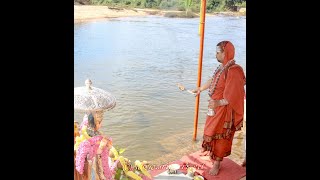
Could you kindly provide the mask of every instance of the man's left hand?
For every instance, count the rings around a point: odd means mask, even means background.
[[[220,106],[220,101],[218,100],[214,100],[210,99],[209,102],[208,108],[214,109],[219,106]]]

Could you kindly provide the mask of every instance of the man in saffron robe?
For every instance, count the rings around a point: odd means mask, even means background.
[[[212,175],[217,175],[220,168],[220,163],[224,157],[229,156],[231,152],[233,137],[236,131],[241,129],[243,122],[244,111],[245,75],[241,66],[235,63],[234,57],[235,51],[233,44],[229,41],[222,41],[217,44],[216,51],[216,58],[221,64],[215,71],[212,78],[208,80],[205,84],[192,91],[198,95],[204,90],[208,89],[210,98],[208,108],[214,110],[214,115],[212,116],[207,115],[204,131],[202,147],[202,151],[205,155],[209,155],[211,160],[213,161],[213,168],[208,172]]]

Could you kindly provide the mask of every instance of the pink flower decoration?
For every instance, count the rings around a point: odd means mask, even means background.
[[[115,174],[116,170],[115,172],[115,168],[116,168],[119,161],[120,160],[116,160],[112,166],[111,166],[110,170],[112,174]]]
[[[81,131],[81,130],[83,126],[87,126],[88,124],[88,119],[86,118],[87,119],[84,118],[81,124],[79,130],[80,128],[80,133]]]
[[[76,170],[81,174],[83,174],[84,168],[84,163],[87,156],[87,160],[91,160],[96,154],[99,147],[99,143],[102,139],[104,137],[100,136],[96,136],[84,141],[80,144],[76,154]],[[109,167],[108,157],[109,153],[109,149],[108,148],[104,148],[101,154],[102,164],[103,168],[103,172],[106,178],[111,180],[112,178],[112,173]]]

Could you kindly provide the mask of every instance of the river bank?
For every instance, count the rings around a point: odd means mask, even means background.
[[[74,5],[74,23],[78,23],[83,22],[95,20],[102,20],[108,18],[130,17],[135,16],[146,16],[150,15],[165,16],[169,13],[181,13],[184,11],[170,11],[166,10],[148,9],[144,9],[134,8],[130,9],[120,8],[114,8],[106,6],[81,5]],[[224,15],[229,16],[244,16],[246,12],[220,12],[218,13],[207,13],[206,16]],[[194,14],[198,16],[200,15],[198,14]]]

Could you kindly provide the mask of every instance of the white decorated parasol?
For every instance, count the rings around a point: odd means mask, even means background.
[[[88,78],[85,82],[85,86],[82,87],[78,87],[74,88],[74,110],[77,111],[86,111],[84,112],[93,111],[102,111],[109,110],[115,107],[116,103],[116,98],[110,93],[102,89],[94,87],[92,87],[92,81]]]

